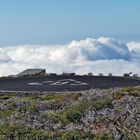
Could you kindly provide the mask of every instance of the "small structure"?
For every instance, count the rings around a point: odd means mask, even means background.
[[[93,76],[93,74],[94,73],[90,72],[86,75],[91,76]]]
[[[18,74],[17,73],[17,77],[21,77],[32,76],[42,76],[46,75],[46,70],[44,69],[28,69],[24,71]]]
[[[75,76],[77,74],[73,73],[68,73],[64,72],[60,75],[71,76]]]
[[[57,76],[57,73],[50,73],[47,75],[52,76]]]
[[[108,76],[111,77],[114,75],[111,73],[109,73]]]
[[[129,76],[133,73],[131,72],[129,73],[124,73],[123,77],[131,77]]]
[[[138,78],[138,74],[133,74],[134,79],[135,78]]]
[[[104,76],[103,73],[99,73],[98,76]]]

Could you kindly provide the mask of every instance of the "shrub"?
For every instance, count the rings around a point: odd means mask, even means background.
[[[113,105],[110,100],[108,100],[104,99],[104,100],[95,101],[91,101],[89,104],[89,106],[92,108],[96,108],[94,109],[99,110],[105,108],[112,108],[113,106]]]
[[[95,140],[114,140],[115,139],[112,134],[99,134],[101,135],[96,135]]]
[[[0,95],[0,100],[7,100],[14,97],[16,95],[12,94],[9,94],[11,95]]]
[[[140,96],[140,88],[130,87],[126,87],[124,88],[118,92],[116,94],[115,92],[114,98],[115,100],[119,100],[120,99],[124,96],[126,95],[138,97]]]
[[[9,140],[7,139],[12,140],[43,140],[51,138],[53,135],[48,133],[44,131],[42,131],[38,129],[33,129],[29,127],[18,126],[14,125],[2,125],[4,126],[0,126],[0,134],[1,132],[0,139],[3,140]]]
[[[79,131],[75,130],[77,131],[64,132],[60,138],[58,139],[63,140],[83,140],[88,139],[89,140],[93,140],[95,136],[89,132],[85,132]]]
[[[100,100],[98,101],[87,101],[86,103],[86,101],[77,105],[73,105],[65,108],[66,109],[62,112],[63,113],[59,115],[60,120],[65,123],[67,124],[71,122],[76,123],[80,123],[81,118],[84,117],[86,109],[91,108],[91,109],[95,108],[97,110],[109,107],[111,107],[112,109],[113,105],[111,102],[112,101],[106,100]]]
[[[14,110],[0,110],[0,118],[3,117],[10,117],[14,112]]]
[[[71,122],[75,123],[79,123],[81,119],[84,115],[84,112],[87,107],[87,104],[83,103],[84,104],[73,105],[69,107],[65,108],[66,109],[62,112],[63,113],[59,115],[59,117],[62,122],[67,124]]]

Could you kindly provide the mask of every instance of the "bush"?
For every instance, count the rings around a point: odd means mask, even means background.
[[[14,97],[16,95],[12,94],[9,94],[11,95],[0,95],[0,100],[7,100]]]
[[[90,102],[89,105],[91,108],[96,108],[94,109],[99,110],[105,108],[113,108],[113,105],[110,100],[108,100],[104,99],[106,100],[92,101]]]
[[[119,100],[120,99],[124,96],[126,95],[138,97],[140,96],[140,88],[132,87],[126,87],[124,88],[118,92],[116,94],[115,92],[114,98],[115,100]]]
[[[0,118],[3,117],[10,117],[14,112],[14,110],[0,110]]]
[[[1,135],[0,136],[0,140],[9,140],[7,139],[12,140],[43,140],[48,139],[52,137],[52,134],[47,133],[47,132],[36,129],[33,129],[29,127],[25,127],[13,125],[4,125],[0,127],[0,131]]]
[[[85,140],[85,139],[89,140],[93,140],[95,136],[89,132],[75,131],[71,131],[69,132],[64,132],[60,138],[60,140]]]
[[[66,99],[68,99],[77,100],[78,98],[79,97],[83,94],[79,93],[67,93],[63,94],[65,93],[59,94],[53,93],[55,94],[49,95],[37,95],[29,97],[33,100],[45,101],[49,101],[62,102]]]
[[[60,120],[64,123],[67,124],[71,122],[76,123],[80,123],[82,117],[84,117],[86,109],[91,108],[91,109],[95,108],[97,110],[109,107],[111,107],[112,109],[113,105],[111,102],[112,101],[106,100],[100,100],[98,101],[89,101],[81,103],[77,105],[73,105],[66,108],[65,109],[62,113],[62,114],[59,115]]]
[[[87,107],[87,104],[83,103],[84,104],[73,105],[69,107],[65,108],[66,109],[62,112],[63,113],[59,115],[59,117],[62,122],[67,124],[71,122],[76,123],[80,123],[81,118],[84,116],[84,112]]]

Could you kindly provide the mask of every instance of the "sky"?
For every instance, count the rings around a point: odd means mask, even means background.
[[[106,75],[109,73],[113,73],[115,75],[124,75],[122,74],[132,72],[140,75],[139,67],[140,69],[140,0],[0,0],[0,76],[4,76],[16,74],[28,68],[44,68],[49,73],[53,72],[61,74],[63,72],[74,72],[78,74],[85,74],[92,71],[94,74],[103,73]]]
[[[79,40],[84,39],[89,37],[96,38],[103,36],[105,36],[117,39],[124,41],[140,41],[140,0],[0,0],[0,45],[1,47],[5,46],[23,44],[63,44],[71,42],[73,40]]]

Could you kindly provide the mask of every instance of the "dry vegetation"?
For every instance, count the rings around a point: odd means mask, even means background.
[[[133,88],[127,87],[128,88],[105,89],[93,89],[89,91],[78,92],[72,93],[53,93],[25,94],[7,93],[9,94],[0,93],[0,140],[64,140],[114,140],[112,139],[121,140],[139,140],[140,138],[140,88],[138,87]]]

